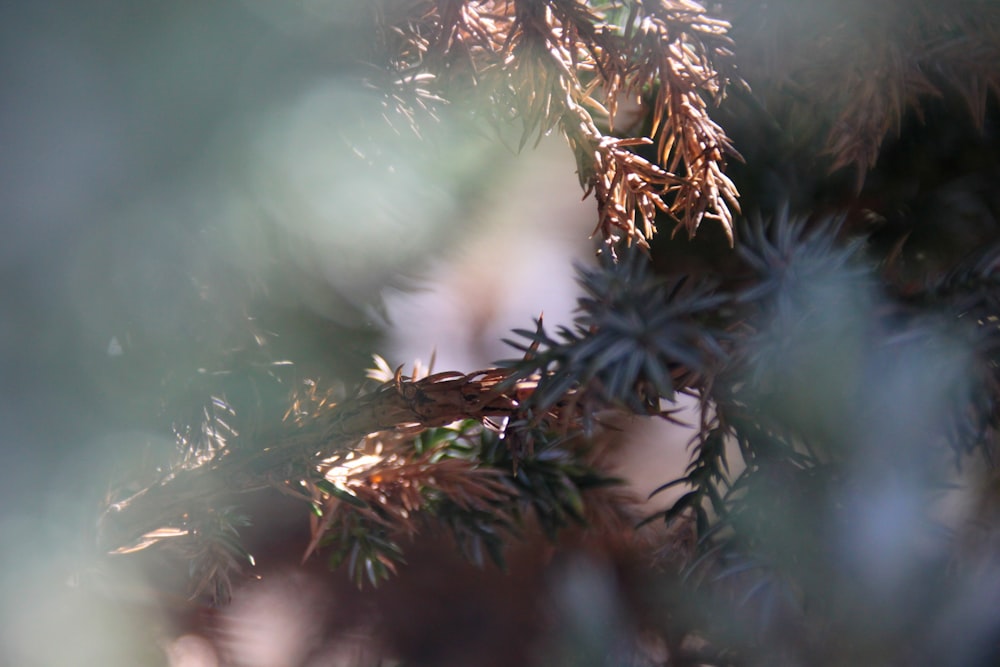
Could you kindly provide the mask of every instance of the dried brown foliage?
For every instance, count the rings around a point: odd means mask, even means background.
[[[368,445],[373,454],[357,458],[353,455],[346,460],[329,461],[320,466],[321,481],[329,481],[337,486],[307,482],[309,501],[318,509],[311,522],[312,538],[302,558],[308,558],[324,541],[350,545],[351,532],[361,523],[369,530],[380,530],[393,537],[415,535],[423,524],[420,517],[432,501],[447,500],[463,510],[487,513],[501,523],[513,524],[513,519],[504,512],[504,505],[512,502],[517,493],[502,481],[503,473],[495,468],[483,467],[473,460],[450,458],[437,460],[435,451],[416,453],[412,447],[412,439],[398,439],[390,449],[385,448],[381,437],[373,434]],[[395,566],[383,560],[389,571],[395,573]],[[352,459],[360,464],[351,466]]]
[[[294,401],[287,417],[287,428],[264,439],[267,444],[249,449],[224,449],[199,466],[180,470],[108,507],[102,518],[115,542],[113,551],[123,554],[141,550],[188,531],[177,523],[191,508],[242,493],[269,487],[301,495],[295,485],[301,479],[309,479],[315,470],[329,470],[342,456],[361,451],[358,444],[376,442],[385,447],[404,445],[424,429],[464,419],[484,420],[515,415],[520,399],[534,391],[531,381],[500,388],[509,371],[497,369],[470,374],[440,373],[414,380],[396,371],[395,376],[372,391],[337,404],[312,385]],[[386,475],[387,466],[399,468],[392,474],[400,481],[421,467],[417,460],[387,453],[379,468]],[[485,493],[492,488],[488,478],[475,474],[469,475],[470,483],[482,481]],[[450,483],[448,488],[468,494],[472,492]],[[174,527],[163,533],[161,527]]]
[[[576,156],[581,185],[596,196],[599,213],[597,232],[609,243],[624,237],[644,247],[655,230],[656,211],[667,212],[692,236],[705,218],[718,220],[732,239],[733,211],[738,211],[737,190],[724,173],[727,156],[738,156],[722,129],[708,117],[708,104],[722,100],[729,75],[721,73],[730,57],[727,22],[709,17],[703,6],[686,0],[659,0],[589,4],[575,0],[516,0],[485,2],[450,0],[427,0],[393,4],[382,12],[382,32],[401,85],[415,91],[412,104],[394,97],[409,118],[415,105],[427,99],[456,100],[472,91],[497,121],[520,121],[520,146],[557,128],[566,137]],[[620,99],[651,104],[653,121],[648,137],[614,138],[614,122]],[[646,143],[655,146],[655,157],[649,159],[629,149]]]

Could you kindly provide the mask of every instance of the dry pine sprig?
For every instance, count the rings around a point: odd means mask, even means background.
[[[466,419],[478,420],[501,419],[516,415],[521,400],[532,393],[534,381],[506,382],[511,374],[510,370],[496,369],[469,374],[439,373],[415,380],[402,375],[400,368],[391,379],[370,392],[338,404],[328,400],[317,391],[306,392],[294,401],[283,428],[250,447],[224,449],[197,467],[179,469],[128,497],[109,504],[100,521],[117,543],[107,545],[110,552],[125,554],[144,549],[162,541],[156,530],[164,526],[176,526],[192,507],[207,506],[234,495],[266,488],[285,488],[308,475],[332,457],[349,452],[376,433],[383,442],[394,432],[404,438],[432,427]]]
[[[222,517],[215,508],[233,502],[241,494],[267,488],[301,499],[313,507],[312,536],[303,558],[328,545],[332,565],[346,564],[354,581],[376,583],[394,573],[403,556],[397,540],[417,533],[433,519],[451,526],[460,547],[478,561],[484,549],[499,563],[503,535],[517,533],[526,508],[532,508],[543,528],[553,529],[586,516],[622,524],[622,515],[611,508],[584,507],[574,474],[584,483],[593,483],[596,475],[573,458],[550,451],[546,458],[517,465],[508,444],[492,434],[493,447],[501,459],[485,458],[481,450],[502,419],[512,417],[536,388],[535,380],[508,381],[511,371],[495,369],[469,375],[442,373],[411,380],[397,369],[387,381],[367,394],[335,404],[312,384],[294,402],[286,421],[287,428],[264,442],[226,449],[198,467],[178,469],[152,485],[108,507],[100,522],[107,552],[114,558],[156,547],[199,563],[196,593],[210,592],[217,601],[227,599],[231,578],[253,561],[228,523],[213,519],[210,523],[192,517]],[[422,446],[416,444],[434,425],[465,424],[457,434]],[[466,450],[445,451],[457,437],[472,443]],[[521,487],[519,480],[533,475],[555,476]],[[568,421],[559,416],[562,404],[551,408],[551,421]],[[601,496],[601,502],[617,502],[616,498]],[[541,487],[549,491],[534,498]]]
[[[581,184],[597,201],[599,220],[596,232],[611,244],[621,236],[644,247],[655,230],[658,210],[667,214],[692,236],[705,218],[718,220],[732,241],[733,211],[738,212],[738,191],[724,172],[727,157],[739,157],[724,132],[708,115],[708,102],[720,102],[730,77],[720,72],[731,58],[726,22],[709,16],[703,6],[687,0],[633,0],[629,2],[587,3],[576,0],[508,0],[504,1],[424,0],[383,9],[381,31],[394,55],[387,64],[398,72],[400,82],[418,81],[425,97],[459,100],[473,91],[499,121],[519,120],[522,128],[520,146],[557,128],[566,138],[575,153]],[[620,99],[649,104],[653,121],[648,136],[615,138],[614,125]],[[648,158],[629,149],[645,143],[655,147],[655,156]]]

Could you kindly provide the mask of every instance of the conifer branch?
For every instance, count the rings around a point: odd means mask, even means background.
[[[186,552],[225,554],[224,563],[204,566],[208,573],[197,586],[200,591],[224,585],[245,552],[203,547],[193,537],[206,534],[199,517],[220,517],[214,507],[231,504],[239,495],[271,487],[312,503],[323,519],[314,525],[314,539],[306,551],[309,555],[335,526],[344,531],[343,521],[373,522],[385,529],[399,529],[398,520],[425,505],[420,497],[433,487],[464,512],[475,510],[498,521],[505,513],[499,505],[487,513],[476,498],[495,503],[518,494],[508,488],[498,488],[497,474],[513,474],[514,459],[507,455],[506,464],[491,468],[475,458],[441,461],[412,450],[412,442],[428,429],[453,423],[491,424],[517,417],[521,402],[532,394],[537,382],[531,379],[515,379],[509,370],[495,369],[468,374],[440,373],[417,379],[405,378],[398,369],[394,377],[372,391],[336,404],[316,392],[314,384],[292,402],[282,431],[260,438],[261,442],[231,444],[198,465],[177,468],[155,483],[107,507],[99,521],[101,542],[110,554],[125,555],[164,543],[183,546]],[[331,469],[377,444],[384,455],[378,464],[361,469],[361,475],[338,490],[329,477]],[[366,574],[373,584],[393,569],[384,552],[374,567],[379,575]],[[343,506],[345,497],[356,498],[350,519],[345,516]],[[372,515],[372,493],[381,497],[379,515]],[[561,407],[553,404],[550,408],[552,422],[566,420],[558,416]],[[403,514],[384,513],[395,504]],[[384,496],[388,484],[396,495]]]
[[[461,100],[466,90],[475,90],[497,121],[517,120],[522,124],[519,148],[558,127],[573,149],[582,188],[595,195],[599,216],[596,232],[612,245],[622,233],[629,242],[645,247],[656,230],[657,211],[665,212],[692,236],[705,218],[718,220],[732,242],[733,213],[739,211],[737,188],[724,173],[727,157],[739,157],[722,128],[708,117],[708,104],[724,98],[731,56],[727,22],[709,16],[703,6],[689,0],[637,0],[594,7],[576,0],[489,2],[429,0],[406,5],[403,13],[383,13],[383,32],[395,53],[388,65],[400,75],[399,83],[419,81],[420,99]],[[653,119],[649,137],[615,137],[613,132],[620,99],[649,103]],[[656,147],[653,161],[630,150],[647,143]],[[409,105],[396,94],[405,117],[414,117]]]

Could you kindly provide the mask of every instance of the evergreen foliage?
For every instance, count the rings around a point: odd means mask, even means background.
[[[321,558],[362,587],[376,587],[405,574],[408,550],[418,535],[448,534],[463,555],[481,567],[504,564],[512,543],[540,534],[554,543],[576,530],[614,536],[642,555],[634,617],[660,657],[637,658],[633,646],[613,648],[592,664],[905,664],[988,665],[1000,656],[991,596],[998,590],[995,450],[1000,418],[1000,275],[1000,109],[1000,10],[990,2],[746,2],[529,0],[373,2],[358,14],[376,46],[356,53],[385,122],[408,141],[433,146],[440,116],[455,115],[480,130],[516,127],[518,151],[551,132],[565,137],[575,155],[581,186],[598,208],[598,262],[577,269],[583,290],[574,324],[550,331],[541,319],[512,333],[513,359],[474,374],[393,369],[379,359],[364,381],[356,369],[373,331],[352,325],[341,367],[328,364],[329,349],[295,359],[290,318],[260,289],[230,319],[222,287],[205,284],[205,322],[193,352],[133,339],[122,374],[146,378],[157,353],[176,361],[127,412],[157,426],[167,442],[119,473],[101,511],[96,538],[106,559],[126,559],[156,551],[190,564],[188,596],[221,605],[255,560],[239,536],[252,521],[241,500],[264,489],[298,499],[311,524],[304,557]],[[622,412],[672,420],[679,395],[696,398],[699,409],[685,475],[659,488],[681,492],[669,509],[639,518],[607,471],[609,415]],[[967,489],[972,516],[949,522],[939,519],[940,500],[959,480]]]

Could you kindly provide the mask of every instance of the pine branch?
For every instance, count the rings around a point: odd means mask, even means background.
[[[599,214],[598,232],[611,245],[622,235],[644,248],[655,231],[658,210],[671,216],[692,236],[705,218],[718,220],[732,241],[733,211],[739,212],[737,188],[724,173],[726,158],[738,155],[722,129],[707,116],[708,101],[720,102],[730,76],[721,73],[730,57],[727,22],[709,17],[704,7],[688,0],[653,0],[595,6],[576,0],[481,2],[442,0],[412,3],[382,15],[382,32],[394,54],[387,65],[417,92],[413,104],[397,93],[391,94],[408,120],[427,99],[458,100],[474,89],[486,108],[481,112],[501,123],[516,119],[522,124],[519,148],[558,127],[575,153],[582,188],[595,196]],[[600,128],[613,129],[619,99],[643,100],[651,93],[653,123],[649,137],[615,137]],[[655,162],[633,152],[630,148],[645,144],[656,145]]]
[[[450,531],[460,551],[478,566],[485,565],[484,554],[503,567],[506,542],[537,525],[548,538],[555,539],[559,530],[575,523],[585,523],[600,530],[614,524],[616,529],[623,525],[611,506],[611,497],[597,497],[597,503],[584,502],[582,492],[610,482],[582,459],[577,448],[562,440],[537,432],[534,452],[515,454],[509,441],[518,434],[505,432],[506,439],[477,421],[467,420],[444,427],[424,431],[415,437],[392,438],[387,444],[377,435],[371,436],[363,451],[373,453],[357,456],[353,452],[319,467],[313,479],[306,481],[314,511],[312,540],[305,555],[327,546],[333,568],[346,563],[349,574],[360,586],[364,580],[374,585],[396,571],[396,563],[404,562],[400,539],[443,527]]]
[[[269,437],[261,436],[263,447],[220,450],[215,457],[195,468],[175,470],[158,482],[121,501],[110,505],[103,518],[113,519],[119,533],[138,537],[162,525],[169,525],[187,506],[280,484],[323,459],[354,446],[369,434],[384,431],[427,428],[465,419],[503,418],[513,416],[518,410],[518,396],[530,394],[535,385],[529,380],[520,382],[500,392],[497,388],[509,377],[510,371],[494,369],[471,374],[441,373],[413,381],[400,375],[371,392],[339,404],[324,404],[308,419],[298,418],[299,424]]]

